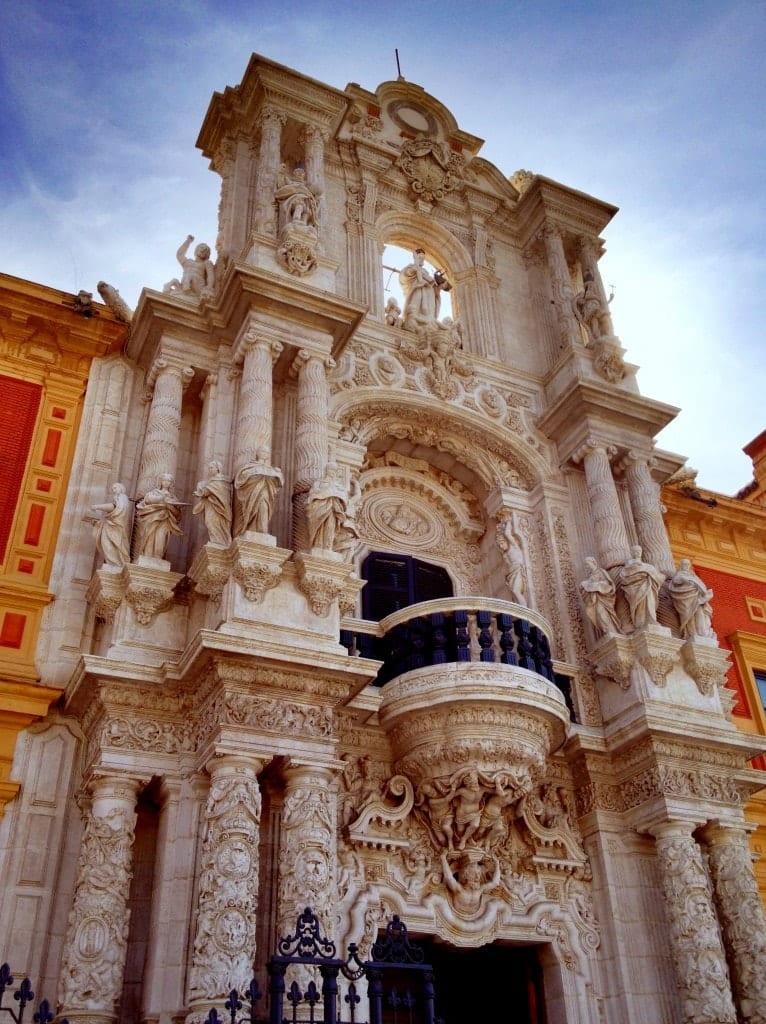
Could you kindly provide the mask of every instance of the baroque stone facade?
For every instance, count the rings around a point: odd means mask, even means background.
[[[734,728],[724,687],[727,659],[710,626],[711,593],[689,566],[673,564],[657,489],[680,465],[653,441],[676,410],[642,396],[613,325],[599,273],[600,237],[616,208],[528,171],[508,177],[479,156],[482,141],[461,128],[441,102],[403,80],[339,91],[254,55],[240,85],[213,96],[198,143],[222,183],[216,255],[189,236],[177,252],[182,277],[141,295],[124,353],[94,363],[65,513],[73,525],[96,503],[104,518],[97,537],[83,528],[59,548],[38,656],[42,683],[65,691],[57,711],[20,737],[12,770],[22,787],[0,827],[1,921],[9,962],[58,994],[61,1012],[74,1022],[201,1021],[264,965],[307,904],[341,952],[353,941],[365,957],[394,913],[418,933],[450,974],[477,968],[533,1024],[764,1021],[764,917],[747,851],[743,804],[756,783],[747,762],[765,746]],[[400,267],[401,301],[384,301],[382,246],[409,250]],[[440,1004],[436,971],[437,1013],[450,1024],[471,1016],[460,996]]]

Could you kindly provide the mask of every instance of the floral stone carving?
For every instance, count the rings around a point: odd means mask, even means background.
[[[182,574],[174,573],[164,569],[132,564],[125,569],[128,579],[126,598],[139,624],[149,626],[158,614],[166,609],[172,602],[175,588],[182,578]]]
[[[282,574],[282,566],[292,553],[288,550],[276,547],[276,541],[273,536],[265,534],[246,534],[236,539],[231,549],[233,564],[233,577],[242,589],[247,600],[260,603],[268,590],[276,586]]]

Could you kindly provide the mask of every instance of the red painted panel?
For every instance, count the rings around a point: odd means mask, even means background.
[[[16,613],[9,613],[4,614],[2,626],[0,629],[0,646],[18,649],[22,646],[23,636],[27,616]]]
[[[23,573],[30,574],[34,573],[34,562],[30,560],[26,559],[20,559],[18,563],[18,571]]]
[[[48,429],[47,433],[42,458],[42,464],[49,467],[54,467],[57,461],[62,437],[61,431]]]
[[[52,481],[47,479],[37,479],[35,486],[38,491],[47,493],[51,491],[52,485]]]
[[[67,418],[67,410],[63,408],[59,407],[53,407],[51,411],[51,417],[63,420]]]
[[[40,505],[31,504],[24,539],[24,543],[31,546],[37,546],[39,545],[43,522],[45,514],[45,507]]]
[[[32,440],[43,387],[34,383],[0,375],[0,562],[4,559]]]

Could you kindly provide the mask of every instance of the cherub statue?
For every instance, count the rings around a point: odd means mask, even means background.
[[[198,298],[212,294],[214,286],[214,265],[210,259],[211,251],[207,244],[201,243],[196,246],[193,259],[186,256],[190,245],[194,240],[194,236],[188,235],[186,239],[177,250],[176,257],[183,271],[181,280],[174,278],[163,287],[163,292],[173,294],[180,294],[187,297]]]
[[[394,297],[390,297],[387,301],[384,313],[384,318],[387,325],[394,327],[401,326],[401,309]]]

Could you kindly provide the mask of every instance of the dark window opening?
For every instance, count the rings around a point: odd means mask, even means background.
[[[411,605],[435,599],[452,597],[454,593],[452,582],[445,569],[405,555],[391,555],[374,551],[368,555],[362,566],[362,578],[368,581],[362,593],[363,603],[363,617],[368,620],[379,621],[394,612]]]

